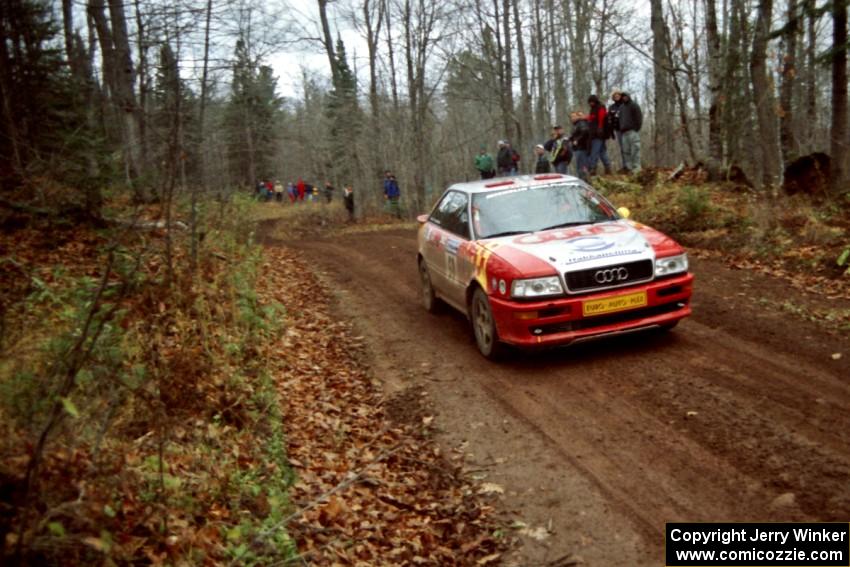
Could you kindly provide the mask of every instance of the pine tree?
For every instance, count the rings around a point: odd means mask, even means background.
[[[254,186],[260,178],[271,178],[275,174],[274,159],[277,152],[277,129],[279,124],[283,101],[276,93],[277,79],[273,74],[271,67],[263,65],[254,60],[245,41],[240,38],[236,45],[231,88],[231,98],[226,112],[225,125],[229,133],[230,142],[229,153],[231,167],[238,182]]]
[[[327,99],[326,114],[329,125],[330,136],[327,142],[327,160],[324,166],[337,183],[350,183],[357,167],[356,142],[361,130],[363,121],[362,112],[358,104],[356,78],[348,64],[344,43],[338,36],[334,56],[335,71],[332,89]]]

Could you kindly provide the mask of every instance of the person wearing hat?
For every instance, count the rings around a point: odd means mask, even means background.
[[[546,154],[546,148],[541,144],[537,144],[534,149],[537,159],[535,167],[535,174],[541,174],[550,173],[550,162],[549,158]]]
[[[609,105],[607,115],[608,124],[613,133],[613,136],[617,143],[619,150],[621,168],[618,173],[623,173],[627,172],[623,156],[622,135],[619,129],[619,114],[622,102],[621,99],[621,91],[618,89],[614,89],[611,94],[612,104]]]
[[[486,151],[486,145],[481,145],[479,154],[475,158],[475,168],[479,171],[481,179],[489,179],[495,177],[495,170],[493,157]]]
[[[511,146],[507,140],[499,140],[498,144],[499,148],[499,151],[497,155],[497,163],[500,176],[511,176],[516,175],[519,159],[519,155]]]
[[[568,166],[572,158],[569,140],[565,137],[562,125],[553,125],[550,139],[544,144],[544,148],[549,154],[549,160],[552,168],[556,173],[566,174]]]

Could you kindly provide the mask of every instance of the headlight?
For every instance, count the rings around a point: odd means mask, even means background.
[[[511,288],[511,296],[515,298],[525,298],[540,297],[563,294],[563,290],[559,276],[553,276],[541,278],[513,280]]]
[[[678,255],[656,259],[655,266],[655,276],[658,277],[670,275],[678,273],[687,272],[689,266],[688,262],[687,253]]]

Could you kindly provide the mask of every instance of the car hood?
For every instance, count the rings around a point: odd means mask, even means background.
[[[663,248],[678,247],[670,238],[648,227],[624,219],[594,224],[491,239],[483,241],[484,245],[523,274],[534,275],[552,268],[561,273],[647,259],[654,261],[656,257],[656,246]]]

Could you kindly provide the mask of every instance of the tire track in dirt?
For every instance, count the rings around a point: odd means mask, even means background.
[[[510,417],[512,431],[489,438],[478,434],[476,453],[498,454],[501,445],[515,445],[528,479],[552,478],[550,494],[532,494],[517,485],[506,497],[506,504],[537,514],[548,509],[558,528],[545,554],[525,549],[525,562],[578,549],[588,563],[658,564],[665,521],[759,521],[847,519],[850,514],[850,385],[839,364],[829,364],[826,353],[842,343],[813,329],[750,314],[748,304],[736,305],[725,286],[734,285],[736,275],[714,264],[705,284],[698,264],[694,316],[669,335],[634,335],[545,353],[517,355],[497,366],[479,357],[462,316],[450,313],[432,317],[420,308],[415,263],[415,235],[410,232],[350,234],[344,237],[296,244],[339,287],[342,313],[354,318],[372,344],[376,367],[392,389],[401,390],[411,383],[425,383],[434,396],[442,420],[471,435],[473,413],[489,424]],[[794,492],[796,502],[789,506],[770,506],[777,496]],[[504,479],[524,482],[517,471],[504,470]],[[416,372],[425,363],[432,374],[424,378]],[[587,537],[572,537],[568,529],[587,532]],[[764,336],[765,344],[752,340]]]

